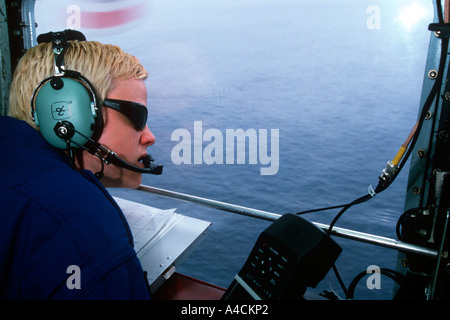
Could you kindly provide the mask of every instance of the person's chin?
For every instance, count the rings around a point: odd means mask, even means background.
[[[106,176],[102,179],[99,181],[105,186],[103,187],[112,188],[124,188],[135,189],[139,187],[142,181],[142,173],[132,172],[133,171],[129,171],[119,177],[115,178],[111,178],[107,176]]]
[[[141,185],[142,179],[142,173],[131,172],[133,173],[129,175],[123,179],[123,183],[121,187],[122,188],[136,189],[137,188]]]

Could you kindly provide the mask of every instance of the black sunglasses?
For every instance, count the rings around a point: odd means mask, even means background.
[[[144,129],[146,125],[148,114],[148,110],[144,105],[137,103],[129,101],[112,99],[105,99],[103,105],[112,109],[116,110],[125,115],[128,119],[132,121],[138,131]]]

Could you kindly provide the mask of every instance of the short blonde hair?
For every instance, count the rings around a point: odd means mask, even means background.
[[[102,43],[94,41],[69,41],[67,49],[64,56],[65,66],[66,70],[72,70],[80,72],[83,76],[89,80],[93,86],[101,103],[118,81],[132,78],[145,80],[148,76],[148,73],[136,57],[125,52],[117,46]],[[42,43],[28,50],[19,62],[14,73],[10,91],[9,102],[9,116],[25,121],[33,127],[38,130],[31,116],[31,108],[30,104],[33,91],[40,82],[53,75],[55,70],[54,61],[54,56],[51,43]]]

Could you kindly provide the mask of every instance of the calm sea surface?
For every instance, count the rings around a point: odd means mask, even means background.
[[[387,161],[392,159],[414,125],[418,109],[429,38],[427,26],[432,20],[432,8],[429,1],[387,1],[371,0],[321,1],[279,0],[209,1],[160,0],[145,2],[146,16],[122,28],[84,31],[88,39],[117,44],[138,57],[150,73],[148,83],[149,126],[158,141],[149,150],[165,167],[163,176],[146,176],[142,179],[145,184],[281,214],[346,203],[366,194],[369,185],[375,184]],[[245,261],[258,236],[271,223],[136,191],[114,189],[112,194],[161,208],[177,208],[177,212],[212,222],[207,238],[178,271],[224,287],[228,286]],[[192,137],[192,163],[194,159],[194,121],[201,121],[203,133],[210,128],[226,138],[226,129],[260,130],[265,128],[269,133],[267,149],[279,158],[277,174],[261,176],[260,169],[265,166],[259,156],[256,164],[249,164],[248,154],[260,146],[252,145],[246,149],[246,164],[183,164],[175,165],[171,152],[180,142],[170,138],[176,129],[185,129]],[[368,202],[352,208],[343,215],[336,226],[388,237],[395,238],[395,225],[402,212],[408,171],[406,167],[391,187]],[[395,269],[397,253],[392,250],[342,239],[334,238],[344,249],[336,264],[346,286],[359,273],[371,265]],[[362,280],[354,298],[367,299],[391,299],[392,281],[382,277],[382,289],[369,291]],[[316,290],[331,289],[344,296],[334,274],[330,272]],[[333,210],[304,215],[310,220],[329,224],[338,211]],[[65,27],[47,25],[38,19],[45,15],[37,9],[38,33]],[[279,129],[279,150],[270,142],[270,129]],[[212,143],[200,137],[195,145],[202,150]],[[79,1],[81,9],[92,10],[93,3]],[[59,8],[66,6],[65,1],[57,1]],[[227,151],[223,143],[223,157],[224,163]],[[114,5],[118,1],[109,1],[108,5]],[[38,8],[46,1],[38,1]]]

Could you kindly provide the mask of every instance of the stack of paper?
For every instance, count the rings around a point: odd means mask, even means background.
[[[176,213],[174,209],[163,210],[123,199],[122,198],[114,197],[115,200],[124,213],[130,227],[134,240],[134,245],[138,258],[140,257],[170,230],[182,216],[182,215]]]

